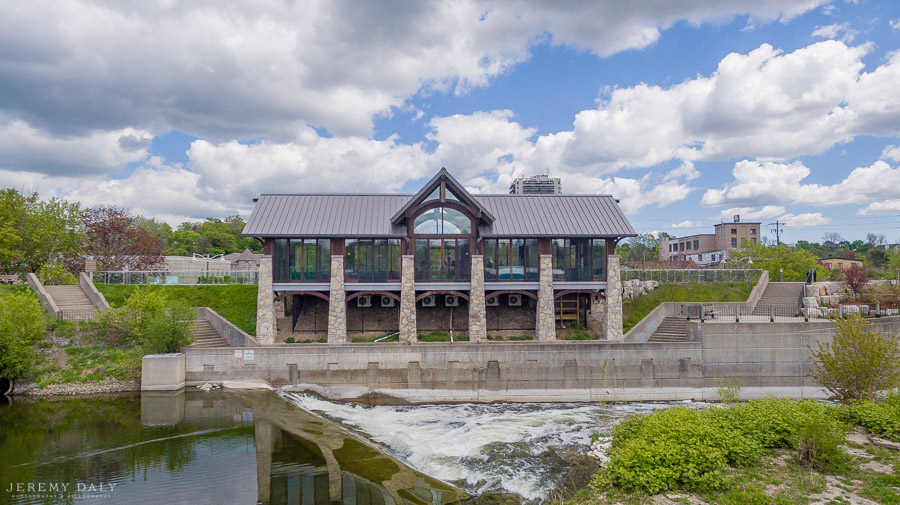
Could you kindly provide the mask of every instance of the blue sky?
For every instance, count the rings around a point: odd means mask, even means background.
[[[639,232],[664,231],[677,235],[711,232],[714,223],[740,213],[743,221],[786,222],[784,241],[815,240],[835,231],[852,241],[872,232],[900,242],[900,5],[892,1],[728,1],[551,3],[525,0],[502,2],[265,2],[117,3],[66,0],[15,4],[0,22],[0,179],[3,185],[83,202],[121,205],[171,223],[234,214],[249,215],[253,197],[264,192],[411,192],[444,165],[474,193],[505,192],[514,177],[544,173],[561,178],[565,193],[613,193]]]

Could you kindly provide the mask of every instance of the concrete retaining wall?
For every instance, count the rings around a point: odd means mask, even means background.
[[[98,291],[87,273],[82,272],[79,277],[79,285],[93,304],[102,312],[110,310],[110,306],[103,294]]]
[[[729,383],[740,385],[745,399],[770,395],[825,398],[825,393],[808,376],[811,364],[809,347],[831,340],[835,327],[830,321],[769,323],[688,323],[689,343],[564,342],[518,342],[383,344],[302,344],[251,348],[185,349],[185,380],[188,385],[211,381],[263,379],[275,385],[314,391],[330,399],[409,402],[488,401],[710,400],[718,398],[716,388]],[[900,316],[872,321],[877,329],[900,331]]]
[[[205,307],[196,308],[198,318],[209,322],[216,332],[228,342],[231,347],[246,347],[259,346],[258,341],[210,308]]]
[[[60,312],[60,310],[51,297],[46,291],[37,276],[33,273],[28,273],[26,276],[26,282],[31,289],[38,295],[39,301],[48,313],[53,319],[58,319]]]

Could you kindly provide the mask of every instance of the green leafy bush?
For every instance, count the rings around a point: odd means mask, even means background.
[[[851,402],[840,409],[840,415],[846,422],[865,427],[869,432],[887,437],[896,441],[900,441],[900,392],[894,390],[883,401],[867,400],[859,400]]]
[[[796,450],[799,461],[823,467],[841,456],[837,447],[846,432],[846,426],[836,418],[833,407],[812,401],[768,399],[752,401],[727,407],[702,410],[680,407],[654,412],[648,415],[632,415],[614,428],[609,465],[598,473],[592,485],[597,492],[613,487],[653,494],[678,488],[697,489],[716,489],[725,485],[728,466],[743,467],[755,464],[767,448],[790,448]]]
[[[816,348],[810,347],[814,363],[811,375],[825,388],[843,401],[858,399],[872,399],[878,392],[892,389],[900,385],[900,335],[892,332],[884,333],[873,329],[872,324],[857,314],[844,319],[833,319],[837,327],[832,343],[819,342]]]
[[[10,293],[0,298],[0,376],[14,378],[18,378],[26,375],[32,371],[34,364],[34,356],[31,351],[33,344],[44,337],[49,319],[34,293],[19,291]]]
[[[195,312],[189,307],[178,301],[171,300],[160,291],[136,290],[128,298],[121,309],[106,312],[96,319],[97,333],[109,341],[123,339],[131,342],[134,347],[142,349],[145,354],[176,352],[193,341],[192,323],[196,316]]]

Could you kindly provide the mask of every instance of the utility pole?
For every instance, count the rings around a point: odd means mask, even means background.
[[[769,223],[769,226],[775,226],[774,230],[769,230],[776,234],[776,246],[780,246],[780,235],[783,229],[784,223],[777,221],[774,223]]]

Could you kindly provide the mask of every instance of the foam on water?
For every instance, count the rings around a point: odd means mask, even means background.
[[[296,393],[282,393],[285,398],[303,408],[344,424],[419,471],[445,481],[459,483],[470,491],[478,494],[489,491],[513,492],[529,500],[545,499],[563,475],[554,474],[540,457],[544,453],[574,446],[587,452],[593,432],[607,430],[620,419],[632,413],[649,411],[668,407],[673,404],[630,403],[611,406],[579,403],[565,404],[472,404],[364,407],[357,405],[335,403]]]

